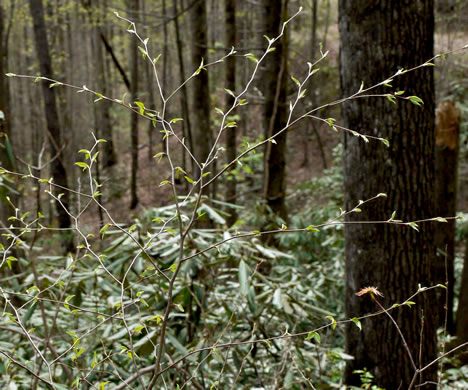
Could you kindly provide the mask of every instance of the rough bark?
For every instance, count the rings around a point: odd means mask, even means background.
[[[5,26],[6,26],[3,6],[0,3],[0,167],[11,170],[14,170],[14,160],[12,150],[12,146],[10,134],[11,129],[10,120],[10,99],[8,78],[5,76],[8,54],[7,40]],[[12,215],[14,211],[9,204],[3,197],[7,195],[14,198],[11,193],[5,193],[3,189],[0,189],[0,221],[4,222]],[[16,206],[16,200],[12,199],[13,202]],[[0,242],[7,242],[0,238]]]
[[[419,107],[407,101],[400,101],[396,105],[383,98],[357,99],[348,101],[342,105],[344,126],[362,133],[385,138],[390,141],[390,148],[372,142],[368,144],[348,133],[344,137],[345,208],[349,210],[356,206],[360,199],[367,199],[383,192],[389,196],[362,207],[362,213],[352,213],[346,218],[347,222],[389,219],[395,209],[397,219],[412,221],[434,216],[434,161],[435,125],[434,84],[432,67],[425,67],[393,81],[393,90],[404,90],[406,96],[416,95],[424,99],[424,105]],[[368,87],[393,74],[401,67],[407,69],[420,64],[432,57],[434,25],[433,0],[392,1],[360,0],[339,0],[339,11],[341,83],[344,96],[348,96],[358,91],[362,80]],[[346,315],[351,318],[377,311],[379,307],[367,296],[359,297],[354,294],[365,286],[377,286],[384,295],[380,302],[386,307],[402,302],[418,290],[418,285],[427,286],[431,284],[430,269],[435,257],[434,228],[432,223],[421,223],[418,232],[410,227],[385,224],[346,224],[345,230],[346,279],[345,288]],[[352,372],[365,367],[375,375],[375,384],[388,389],[407,388],[415,371],[396,328],[387,316],[382,315],[363,321],[361,332],[353,323],[346,328],[346,351],[355,358],[346,365],[345,380],[348,385],[360,385],[360,377]],[[429,292],[417,296],[414,308],[402,307],[391,311],[406,340],[416,365],[420,367],[436,357],[436,336],[434,320],[434,308],[429,303],[435,297]],[[435,367],[417,378],[417,383],[436,379]],[[389,92],[388,87],[375,92]]]
[[[68,188],[68,180],[63,158],[64,145],[61,132],[57,107],[55,89],[49,87],[49,83],[42,83],[42,88],[47,127],[47,136],[49,140],[52,157],[55,157],[50,165],[51,169],[51,173],[55,183],[61,187]],[[29,0],[30,10],[33,20],[33,26],[36,50],[39,61],[41,75],[53,79],[52,65],[47,37],[42,0]],[[71,224],[70,218],[66,210],[69,206],[69,192],[61,188],[52,187],[56,196],[63,192],[60,202],[56,202],[56,208],[60,228],[69,228]],[[72,239],[64,234],[64,248],[69,251],[72,247]]]
[[[10,105],[9,84],[8,79],[5,75],[8,55],[7,50],[7,46],[5,26],[5,18],[3,6],[0,3],[0,109],[1,113],[0,122],[0,166],[1,166],[7,169],[13,169],[14,165],[14,162],[12,158],[11,152],[8,151],[9,143],[11,147],[10,132],[10,111],[9,109]]]
[[[465,342],[468,342],[468,239],[465,237],[465,254],[463,272],[462,270],[461,284],[456,319],[456,344],[459,345]],[[466,351],[462,357],[462,364],[468,364],[468,351]]]
[[[138,130],[138,115],[135,113],[131,113],[130,129],[131,145],[131,175],[130,190],[131,194],[130,209],[135,209],[139,201],[137,191],[138,159],[138,141],[139,137]],[[138,58],[139,54],[138,47],[138,42],[136,36],[133,36],[131,41],[130,52],[130,71],[131,75],[130,90],[130,96],[132,104],[137,100],[138,86]],[[139,8],[139,0],[128,0],[128,9],[132,11],[131,17],[135,18],[137,12]]]
[[[436,153],[435,157],[436,175],[436,211],[438,216],[445,217],[453,217],[456,213],[458,154],[460,118],[460,112],[453,102],[442,102],[438,107],[436,115]],[[447,329],[450,334],[455,334],[455,327],[453,315],[454,291],[455,220],[451,219],[446,224],[436,226],[435,235],[435,240],[437,251],[436,263],[434,268],[435,282],[442,284],[448,282],[447,290],[438,290],[438,304],[439,318],[438,325],[443,327],[447,316]]]
[[[264,126],[266,138],[272,136],[286,126],[288,114],[287,89],[287,80],[288,74],[287,65],[288,41],[287,32],[275,46],[275,50],[268,57],[263,68],[262,80],[264,99]],[[276,143],[267,143],[265,153],[264,186],[264,199],[273,212],[284,220],[287,220],[287,211],[285,203],[286,187],[285,177],[286,173],[286,150],[287,132],[283,132],[275,138]],[[287,0],[264,0],[264,30],[266,35],[271,38],[276,37],[279,33],[287,11]]]
[[[201,164],[206,161],[212,144],[212,135],[210,125],[210,99],[209,80],[207,71],[203,70],[192,80],[192,98],[193,126],[192,130],[193,134],[193,153],[197,161]],[[197,70],[202,60],[206,63],[208,59],[207,44],[207,32],[206,5],[206,1],[198,1],[190,12],[191,16],[191,23],[190,23],[192,39],[192,67]]]
[[[226,44],[227,49],[236,45],[236,37],[237,33],[236,22],[236,0],[226,0],[225,5]],[[236,128],[228,128],[226,134],[226,155],[227,163],[229,163],[235,159],[237,155],[236,144]],[[236,58],[232,56],[226,60],[226,87],[224,88],[235,91],[236,87]],[[236,203],[236,178],[232,175],[226,183],[226,191],[225,196],[227,202]],[[230,215],[227,219],[227,223],[230,227],[236,221],[237,217],[235,209],[229,210]],[[226,97],[226,104],[227,108],[231,107],[235,99],[231,95],[227,94]]]

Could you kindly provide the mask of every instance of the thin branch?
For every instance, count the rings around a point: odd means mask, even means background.
[[[55,387],[53,383],[41,377],[34,372],[25,365],[19,362],[6,352],[0,350],[0,354],[4,355],[6,357],[13,363],[26,371],[38,380],[52,388],[55,389]]]

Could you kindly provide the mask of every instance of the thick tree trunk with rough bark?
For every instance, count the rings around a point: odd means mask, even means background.
[[[48,83],[43,82],[42,87],[47,127],[47,137],[50,143],[52,161],[50,165],[51,167],[51,174],[54,180],[54,183],[64,188],[68,188],[68,180],[63,158],[63,152],[64,146],[60,126],[56,100],[55,88],[50,88]],[[33,26],[36,50],[39,61],[41,76],[53,79],[52,65],[47,37],[42,0],[29,0],[30,10],[33,20]],[[54,194],[57,196],[62,192],[61,203],[56,201],[56,207],[60,228],[69,228],[71,224],[70,218],[65,209],[69,207],[69,192],[60,188],[53,187]],[[72,250],[72,241],[70,237],[66,237],[64,244],[65,249]]]
[[[367,143],[349,133],[344,136],[345,207],[349,211],[361,201],[385,192],[388,196],[361,207],[362,213],[352,213],[346,218],[347,222],[381,220],[388,220],[396,210],[396,220],[413,221],[434,216],[434,171],[435,115],[433,67],[425,67],[393,80],[392,89],[383,87],[374,92],[405,91],[405,96],[418,95],[425,103],[420,107],[401,99],[396,105],[383,98],[366,98],[350,100],[342,105],[344,126],[361,133],[389,139],[390,148],[373,141]],[[430,59],[433,54],[434,21],[432,0],[391,1],[361,0],[339,0],[339,26],[341,38],[340,66],[343,95],[348,96],[358,92],[362,80],[367,87],[380,82],[401,68],[409,69]],[[379,300],[386,307],[403,302],[418,290],[418,284],[428,287],[431,283],[430,269],[435,259],[434,226],[430,223],[421,223],[418,232],[410,227],[385,224],[346,224],[345,230],[346,278],[345,295],[346,315],[351,318],[380,310],[368,295],[359,297],[354,294],[365,286],[376,286],[385,296]],[[405,338],[414,361],[413,365],[395,326],[387,316],[381,315],[362,321],[362,331],[352,324],[346,328],[346,351],[355,358],[348,362],[345,375],[346,384],[360,386],[360,377],[352,372],[365,367],[375,375],[375,384],[387,389],[408,388],[415,371],[415,366],[420,367],[436,358],[436,337],[432,291],[415,297],[416,306],[401,307],[391,311]],[[417,383],[436,379],[436,367],[417,378]]]
[[[270,137],[286,126],[288,115],[287,82],[288,78],[287,64],[288,44],[287,32],[275,46],[275,50],[267,56],[262,75],[262,81],[264,97],[264,121],[265,137]],[[286,187],[285,177],[286,173],[286,150],[287,132],[283,132],[275,138],[276,143],[267,143],[265,151],[264,196],[266,203],[275,214],[286,220],[288,215],[285,203]],[[287,8],[287,0],[264,0],[264,32],[270,39],[278,36],[286,16]]]

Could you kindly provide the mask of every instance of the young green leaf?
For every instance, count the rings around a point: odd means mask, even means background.
[[[317,343],[318,344],[320,344],[321,340],[319,333],[318,333],[315,331],[310,331],[305,339],[306,340],[314,339]]]
[[[290,78],[291,76],[291,78],[298,87],[302,86],[301,85],[301,84],[295,77],[291,75]]]
[[[329,316],[325,317],[331,321],[332,328],[335,329],[337,325],[337,323],[335,319],[331,316]]]
[[[362,330],[362,326],[361,323],[358,318],[355,317],[350,320],[360,329],[358,330]]]
[[[310,225],[304,229],[308,232],[318,232],[321,230],[317,229],[314,225]]]
[[[235,98],[235,95],[233,91],[229,89],[225,88],[224,90],[230,95]]]
[[[416,96],[410,96],[406,98],[411,101],[414,104],[420,106],[424,103],[422,99]]]
[[[389,94],[385,95],[388,100],[393,103],[396,104],[396,98],[393,96]]]
[[[103,239],[106,232],[110,225],[108,222],[106,225],[105,225],[100,229],[101,239]]]
[[[383,138],[378,138],[378,140],[382,142],[386,147],[390,147],[390,144],[388,140]]]
[[[143,103],[139,101],[135,101],[134,103],[138,106],[140,110],[140,114],[143,115],[144,115],[145,109],[145,107]]]
[[[409,226],[410,226],[410,227],[418,232],[419,232],[419,228],[417,224],[418,223],[413,222],[409,222],[405,224]]]
[[[84,172],[87,169],[89,169],[88,163],[87,165],[85,162],[77,162],[74,164],[82,168]]]

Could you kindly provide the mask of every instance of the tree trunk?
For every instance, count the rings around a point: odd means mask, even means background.
[[[236,0],[226,0],[225,5],[226,44],[227,49],[236,45],[236,37],[237,33],[236,22]],[[226,134],[226,155],[227,163],[231,162],[237,157],[236,142],[237,128],[228,128]],[[226,61],[226,88],[235,92],[236,86],[236,60],[235,56],[231,56]],[[236,177],[232,174],[226,184],[226,200],[232,203],[236,203]],[[229,209],[230,214],[227,220],[228,227],[229,226],[233,225],[237,219],[237,214],[235,209]],[[234,99],[231,95],[226,94],[226,105],[228,110],[232,106]]]
[[[465,342],[468,342],[468,236],[465,239],[465,251],[464,264],[461,279],[461,285],[458,304],[456,319],[456,344],[459,345]],[[465,353],[461,356],[462,364],[468,364],[468,352],[465,348]]]
[[[14,169],[14,161],[11,154],[10,125],[10,103],[9,84],[8,79],[5,75],[8,62],[8,52],[5,27],[5,18],[3,6],[0,3],[0,112],[0,166],[7,169]],[[3,209],[3,201],[0,207]],[[1,220],[5,222],[6,218]]]
[[[183,128],[183,134],[184,138],[188,140],[188,146],[191,151],[195,150],[194,149],[189,111],[188,104],[188,97],[187,88],[185,84],[183,84],[185,80],[185,65],[183,55],[183,49],[182,42],[177,14],[178,14],[178,9],[177,4],[178,0],[174,1],[174,24],[176,40],[177,54],[179,64],[178,68],[181,88],[180,100],[184,121],[182,124]],[[192,175],[195,171],[194,169],[195,165],[194,162],[190,160],[191,171],[192,169]],[[186,153],[185,148],[183,151],[183,157],[184,165],[185,167]]]
[[[191,87],[193,91],[192,98],[193,124],[193,154],[197,161],[201,164],[207,160],[212,143],[212,136],[210,124],[210,99],[209,80],[207,71],[201,70],[200,74],[193,78]],[[206,63],[208,59],[207,42],[206,1],[200,1],[190,10],[191,16],[192,54],[192,66],[195,70],[198,68],[202,60]]]
[[[388,139],[391,147],[387,149],[381,144],[367,143],[349,133],[345,133],[344,142],[345,208],[350,211],[362,199],[367,199],[383,192],[389,196],[362,207],[362,213],[350,213],[346,219],[348,223],[365,220],[387,220],[396,210],[396,218],[405,221],[413,221],[434,216],[434,150],[435,136],[433,67],[425,67],[393,80],[392,84],[395,91],[405,91],[405,96],[416,95],[423,99],[424,105],[420,107],[402,99],[395,105],[383,98],[371,98],[350,100],[341,105],[345,127],[367,134]],[[408,69],[426,61],[433,56],[434,21],[432,0],[415,0],[408,2],[357,0],[339,0],[339,11],[341,82],[344,96],[350,96],[359,90],[361,81],[370,86],[382,81],[402,67]],[[357,317],[380,309],[369,296],[358,297],[354,294],[365,286],[377,286],[384,295],[380,302],[386,307],[403,302],[418,290],[418,284],[428,287],[431,283],[430,269],[435,259],[434,228],[431,223],[421,223],[418,232],[410,227],[385,224],[345,224],[345,245],[346,267],[345,300],[347,318]],[[360,378],[352,371],[366,367],[375,377],[375,384],[387,389],[408,388],[415,371],[395,326],[387,316],[381,315],[362,321],[362,332],[353,323],[346,328],[346,351],[355,358],[346,365],[345,380],[348,385],[360,386]],[[436,336],[434,320],[433,295],[429,292],[417,295],[415,308],[401,307],[390,312],[405,338],[416,366],[420,367],[436,358]],[[436,366],[417,377],[417,383],[436,380]],[[373,93],[387,93],[390,89],[383,87]]]
[[[138,115],[135,113],[131,113],[130,135],[131,139],[131,179],[130,188],[131,194],[130,209],[136,208],[138,201],[137,186],[138,164]],[[132,35],[130,50],[130,70],[131,76],[130,88],[131,102],[134,106],[134,102],[137,100],[138,86],[138,58],[139,54],[137,37]],[[128,10],[133,11],[130,17],[136,19],[136,12],[138,12],[139,6],[139,0],[128,0]]]
[[[11,131],[10,116],[10,101],[9,84],[8,79],[5,75],[8,62],[8,39],[7,35],[4,11],[2,3],[0,6],[0,167],[10,170],[14,170],[15,164],[12,149],[12,144],[10,135]],[[1,188],[0,195],[0,221],[6,222],[9,216],[14,215],[14,210],[8,202],[3,198],[8,195],[15,206],[18,207],[15,197],[12,193],[6,192]],[[0,236],[0,242],[6,243],[6,240]]]
[[[267,58],[264,66],[262,83],[264,87],[264,122],[265,138],[272,136],[286,126],[288,115],[287,88],[287,80],[288,74],[287,67],[288,39],[286,33],[275,46],[275,50]],[[286,173],[286,151],[287,131],[275,137],[275,143],[267,143],[265,152],[264,187],[264,199],[273,212],[284,220],[287,220],[287,211],[285,203],[286,187],[285,179]],[[264,32],[270,39],[279,35],[287,10],[287,0],[264,0]]]
[[[460,118],[460,112],[453,102],[442,102],[437,109],[436,118],[436,153],[435,157],[436,175],[436,195],[437,215],[443,217],[454,217],[456,212],[458,154]],[[455,327],[453,315],[454,291],[455,220],[451,219],[446,224],[436,226],[435,235],[435,240],[437,251],[436,263],[434,268],[435,282],[442,284],[448,282],[447,290],[438,290],[438,302],[437,306],[439,313],[438,326],[445,326],[445,316],[447,316],[447,329],[450,334],[455,334]]]
[[[117,158],[113,141],[113,132],[110,113],[112,103],[104,99],[98,103],[96,108],[97,112],[97,129],[99,132],[99,137],[107,141],[100,145],[101,153],[100,161],[103,168],[109,168],[117,163]],[[103,4],[93,0],[93,5],[95,15],[92,20],[93,24],[93,41],[94,57],[97,81],[99,92],[105,96],[109,96],[108,79],[105,67],[104,51],[101,42],[102,27],[101,15],[106,13],[107,9]],[[91,16],[93,11],[91,8],[90,10]]]
[[[47,127],[47,135],[49,139],[51,150],[51,157],[55,157],[50,165],[54,183],[62,187],[68,188],[67,174],[63,159],[63,144],[56,101],[55,89],[49,87],[48,83],[43,82],[42,87]],[[29,0],[30,10],[33,20],[34,33],[36,50],[39,60],[41,76],[53,79],[52,67],[44,17],[44,12],[42,0]],[[71,226],[70,218],[66,210],[69,208],[69,193],[65,189],[53,187],[53,192],[57,197],[60,193],[64,193],[60,200],[63,205],[56,201],[56,207],[59,223],[59,227],[65,229]],[[71,250],[73,245],[71,237],[64,231],[65,240],[63,244],[66,250]]]
[[[316,57],[317,49],[317,41],[316,37],[317,33],[317,6],[318,0],[312,0],[312,18],[311,23],[312,21],[311,42],[311,56],[310,61],[313,62]]]

